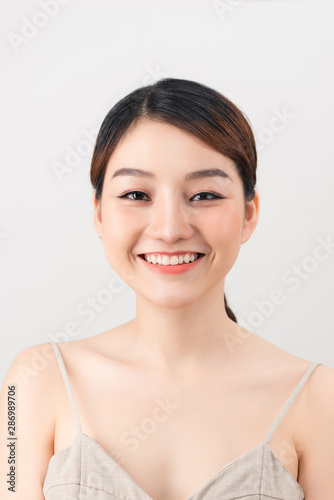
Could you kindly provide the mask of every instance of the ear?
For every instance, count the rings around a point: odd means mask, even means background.
[[[250,237],[254,231],[257,225],[259,218],[259,204],[260,206],[259,198],[259,194],[257,190],[255,190],[255,195],[252,201],[246,203],[246,208],[245,213],[244,224],[242,232],[242,237],[241,244],[245,243]]]
[[[94,215],[93,222],[95,229],[99,235],[102,231],[102,220],[101,207],[101,203],[96,200],[95,194],[93,195]]]

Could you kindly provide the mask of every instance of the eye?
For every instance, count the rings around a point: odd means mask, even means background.
[[[146,193],[139,191],[132,191],[128,192],[119,197],[119,198],[123,198],[132,199],[133,201],[133,198],[128,198],[128,195],[136,194],[136,196],[139,192],[139,195],[146,195],[147,197]],[[135,197],[134,201],[142,201],[140,198],[139,200],[137,196]]]
[[[193,198],[197,196],[204,195],[202,194],[207,195],[213,196],[213,198],[206,200],[196,200],[199,201],[209,201],[213,199],[223,199],[224,197],[214,194],[216,193],[206,192],[201,192],[199,193],[195,194]]]
[[[147,196],[145,192],[139,191],[131,191],[126,193],[119,197],[119,198],[130,199],[134,201],[145,201],[140,198],[142,195]],[[193,198],[203,195],[208,195],[213,197],[205,200],[195,200],[196,202],[201,201],[210,201],[214,199],[223,199],[225,198],[221,196],[211,192],[200,192],[193,196]],[[129,198],[129,195],[135,195],[135,198]]]

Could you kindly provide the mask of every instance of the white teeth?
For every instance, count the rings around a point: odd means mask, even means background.
[[[192,254],[187,253],[185,256],[179,255],[180,256],[174,255],[170,257],[169,257],[165,255],[153,255],[155,254],[149,255],[144,255],[145,260],[151,263],[159,265],[175,265],[192,262],[198,259],[199,257],[200,256],[196,253]]]

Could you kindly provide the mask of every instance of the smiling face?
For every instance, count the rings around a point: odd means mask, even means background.
[[[259,201],[257,191],[255,198],[245,206],[242,182],[233,161],[190,134],[172,125],[150,120],[142,120],[119,143],[109,159],[105,175],[101,201],[97,204],[94,196],[94,226],[101,238],[107,259],[113,269],[136,293],[164,307],[178,308],[193,302],[206,294],[217,297],[217,286],[223,293],[225,277],[232,267],[239,253],[241,244],[248,240],[255,228],[258,220]],[[155,252],[168,253],[184,251],[206,254],[195,266],[190,266],[186,272],[173,274],[157,272],[138,255]],[[121,175],[118,171],[125,168],[146,171],[146,175]],[[219,175],[191,175],[195,170],[220,170]]]

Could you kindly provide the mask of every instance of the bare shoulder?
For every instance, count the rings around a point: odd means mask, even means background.
[[[43,481],[45,477],[49,461],[53,453],[53,442],[55,422],[55,404],[54,391],[50,390],[50,385],[58,382],[55,378],[55,359],[52,346],[46,343],[31,346],[19,352],[13,361],[6,375],[1,389],[0,402],[0,443],[6,443],[8,428],[9,388],[11,388],[11,419],[14,424],[10,431],[13,438],[12,448],[18,451],[15,457],[15,470],[19,471],[20,477],[15,490],[17,499],[43,499]],[[6,499],[8,494],[7,486],[2,481],[8,471],[8,459],[6,446],[0,445],[0,497]]]
[[[295,355],[283,349],[257,333],[250,331],[244,329],[244,336],[247,340],[248,348],[248,358],[257,368],[267,368],[279,371],[283,381],[285,373],[287,379],[291,378],[297,380],[300,375],[303,374],[312,363],[312,361]]]
[[[33,391],[41,387],[46,384],[55,367],[55,358],[54,351],[50,343],[43,343],[41,344],[37,344],[24,349],[17,354],[12,363],[6,375],[6,380],[10,380],[14,383],[19,383],[21,387],[25,387],[27,391]]]
[[[49,420],[52,414],[51,409],[54,406],[46,405],[48,400],[53,401],[51,388],[57,379],[57,363],[54,351],[50,343],[43,343],[28,347],[19,352],[13,360],[7,373],[4,380],[1,391],[1,402],[4,402],[8,385],[15,385],[17,389],[17,398],[19,398],[20,408],[24,406],[26,410],[35,406],[41,414],[48,414],[48,420],[41,422],[42,428],[47,427],[51,428],[54,422]],[[23,428],[23,422],[21,422],[21,428]]]
[[[328,500],[332,499],[334,487],[334,476],[333,476],[334,464],[334,368],[321,364],[316,367],[305,385],[303,390],[304,406],[303,418],[300,418],[299,439],[299,482],[309,500],[318,500],[320,491],[322,500]]]
[[[321,364],[314,369],[314,371],[305,387],[305,397],[309,400],[310,408],[310,414],[313,419],[321,419],[321,415],[323,411],[330,412],[333,418],[332,425],[334,421],[334,368]]]

